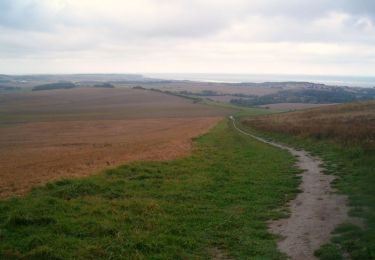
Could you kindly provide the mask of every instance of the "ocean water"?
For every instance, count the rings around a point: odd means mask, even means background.
[[[194,73],[151,73],[147,74],[142,74],[146,77],[162,79],[181,80],[201,81],[208,82],[220,82],[231,83],[252,82],[256,83],[267,82],[294,81],[320,83],[331,85],[361,87],[375,87],[375,76],[330,76],[308,75],[288,75],[262,74],[228,74]]]

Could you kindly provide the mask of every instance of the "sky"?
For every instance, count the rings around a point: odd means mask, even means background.
[[[263,74],[352,75],[375,76],[375,0],[369,0],[135,0],[0,0],[0,74],[69,73],[236,73]]]

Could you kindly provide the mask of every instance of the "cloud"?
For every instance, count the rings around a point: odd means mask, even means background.
[[[374,57],[372,53],[375,42],[375,2],[371,0],[317,0],[313,1],[303,0],[272,0],[266,1],[230,0],[140,0],[134,1],[112,0],[0,0],[0,72],[7,73],[13,72],[24,73],[34,70],[40,73],[45,71],[66,72],[114,71],[119,72],[166,71],[226,72],[253,72],[261,69],[265,73],[281,72],[292,73],[296,71],[320,73],[339,73],[368,74],[375,69]],[[17,63],[32,64],[34,60],[35,66],[16,66]]]

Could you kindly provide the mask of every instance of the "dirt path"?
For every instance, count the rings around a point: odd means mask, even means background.
[[[334,180],[335,176],[323,174],[323,170],[320,166],[322,162],[318,157],[314,157],[305,151],[293,149],[293,148],[263,139],[248,133],[240,129],[236,126],[234,118],[230,116],[234,127],[241,133],[252,137],[262,142],[287,150],[298,159],[297,163],[298,167],[304,170],[302,174],[302,181],[299,187],[301,191],[294,200],[290,201],[288,205],[291,213],[288,218],[274,221],[269,226],[272,233],[279,235],[283,238],[278,243],[278,248],[292,259],[303,259],[305,260],[316,259],[313,252],[330,240],[332,232],[336,226],[348,220],[348,215],[347,200],[346,196],[334,193],[335,191],[329,184]]]

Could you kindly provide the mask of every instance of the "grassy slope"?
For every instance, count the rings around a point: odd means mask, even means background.
[[[321,259],[341,259],[345,253],[349,253],[352,259],[356,260],[369,259],[375,259],[375,191],[374,187],[375,183],[375,151],[371,146],[374,142],[366,137],[374,133],[363,131],[363,139],[356,139],[350,143],[350,139],[344,140],[340,137],[346,135],[343,132],[339,138],[334,135],[320,135],[314,127],[314,132],[308,130],[310,125],[314,124],[314,117],[310,117],[311,122],[305,125],[304,120],[299,119],[292,121],[284,120],[284,124],[281,124],[282,120],[276,115],[276,121],[272,116],[263,122],[256,120],[248,122],[244,127],[249,127],[248,132],[255,127],[262,127],[258,134],[308,150],[318,155],[324,160],[327,173],[334,174],[338,177],[335,184],[339,191],[348,195],[351,208],[350,215],[364,219],[364,225],[345,224],[337,228],[331,243],[322,247],[317,253]],[[338,107],[333,109],[341,110],[350,116],[343,117],[349,125],[350,131],[355,131],[354,127],[358,128],[365,125],[368,130],[369,123],[365,123],[366,117],[361,117],[362,124],[351,124],[353,120],[358,120],[358,117],[352,117],[349,109],[356,108],[359,104]],[[303,118],[303,113],[312,113],[316,114],[321,110],[310,110],[291,114],[294,116]],[[367,113],[365,108],[369,103],[363,103],[364,108],[361,113]],[[298,130],[294,132],[291,126],[294,125]],[[286,118],[289,114],[282,114],[281,117]],[[321,127],[322,134],[327,128]],[[372,120],[368,116],[367,120]],[[278,132],[278,128],[283,133]]]
[[[104,172],[88,178],[58,181],[41,188],[36,189],[27,197],[10,199],[0,203],[0,257],[17,259],[25,255],[31,259],[55,258],[72,259],[91,259],[104,258],[108,259],[129,258],[177,259],[208,258],[220,255],[238,258],[269,259],[278,259],[284,257],[277,251],[274,237],[268,233],[266,221],[286,214],[275,210],[284,205],[297,192],[296,188],[299,180],[295,175],[294,159],[286,152],[260,143],[238,133],[226,119],[209,133],[195,140],[195,151],[190,157],[168,162],[137,162]]]
[[[365,147],[371,147],[375,148],[375,100],[370,101],[327,106],[311,109],[273,115],[250,120],[251,124],[262,130],[273,132],[279,132],[304,137],[310,137],[323,140],[330,141],[346,145],[353,145]]]

